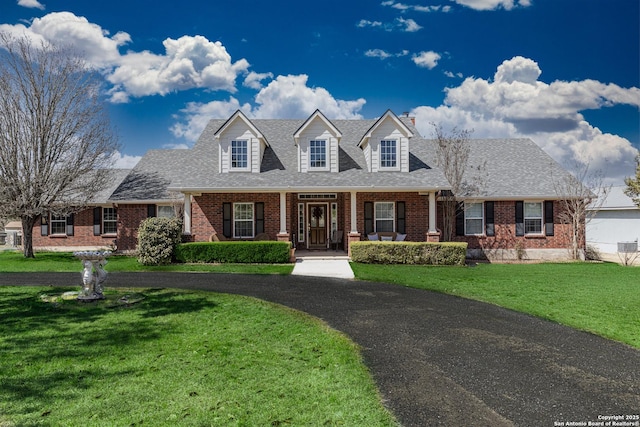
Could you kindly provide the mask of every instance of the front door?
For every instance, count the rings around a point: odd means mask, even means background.
[[[327,223],[326,219],[327,209],[327,204],[308,204],[309,213],[308,211],[309,225],[309,249],[325,249],[327,246],[326,242],[327,234]]]

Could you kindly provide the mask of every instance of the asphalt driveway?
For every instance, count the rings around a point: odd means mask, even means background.
[[[172,287],[212,291],[252,296],[303,311],[322,319],[334,328],[345,333],[361,346],[365,362],[372,372],[386,406],[393,412],[404,426],[505,426],[510,425],[535,426],[584,425],[592,422],[607,422],[603,417],[640,415],[640,350],[596,336],[491,305],[426,291],[379,283],[296,276],[259,276],[195,273],[111,273],[106,284],[113,287]],[[35,274],[2,273],[0,277],[0,285],[79,285],[81,273]],[[628,419],[632,426],[638,420]]]

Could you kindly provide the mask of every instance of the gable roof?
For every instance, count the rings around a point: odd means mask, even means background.
[[[305,121],[293,134],[293,136],[296,146],[298,143],[300,137],[302,133],[314,120],[318,119],[322,121],[325,125],[338,140],[342,137],[341,132],[336,128],[334,124],[321,113],[319,109],[315,109],[317,110],[308,118]]]
[[[362,147],[371,137],[373,133],[376,129],[382,123],[389,118],[396,123],[396,127],[404,133],[406,137],[411,138],[415,135],[408,129],[408,128],[391,110],[387,110],[369,129],[358,143],[358,147]]]
[[[227,129],[236,121],[240,120],[255,134],[257,138],[263,140],[267,147],[269,145],[268,141],[264,137],[262,133],[255,127],[252,121],[248,119],[244,113],[240,110],[236,110],[236,112],[215,132],[214,137],[217,139]]]

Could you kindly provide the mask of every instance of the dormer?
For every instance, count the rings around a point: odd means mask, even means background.
[[[219,156],[219,172],[224,173],[249,172],[259,173],[263,157],[265,150],[269,145],[265,137],[241,111],[237,110],[218,130],[214,135],[214,139],[218,142]]]
[[[294,140],[298,150],[298,172],[339,172],[338,149],[340,140],[342,136],[341,132],[317,109],[303,124],[294,134]]]
[[[414,134],[409,129],[391,110],[387,110],[387,112],[375,122],[373,126],[367,131],[358,144],[364,153],[369,172],[384,172],[388,171],[403,172],[409,172],[409,143]]]

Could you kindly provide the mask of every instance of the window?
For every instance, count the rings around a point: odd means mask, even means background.
[[[543,211],[541,202],[524,202],[524,222],[525,234],[542,234]]]
[[[231,140],[231,169],[248,169],[248,142],[245,140]]]
[[[250,238],[254,237],[254,207],[253,203],[234,203],[234,238]]]
[[[327,167],[326,158],[326,140],[311,140],[309,147],[309,162],[310,168],[322,169]]]
[[[116,209],[112,207],[103,207],[103,215],[102,234],[117,234],[117,216]]]
[[[482,235],[484,228],[483,207],[483,203],[465,203],[464,207],[465,229],[465,235]]]
[[[57,215],[51,214],[50,226],[51,228],[51,234],[56,235],[66,235],[66,231],[67,217],[64,215]]]
[[[395,227],[395,211],[393,202],[375,202],[375,232],[393,232]]]
[[[175,213],[173,206],[167,205],[158,205],[157,208],[157,215],[158,217],[169,218],[173,218],[176,216]]]
[[[380,143],[380,168],[397,168],[397,149],[396,140],[382,140]]]

